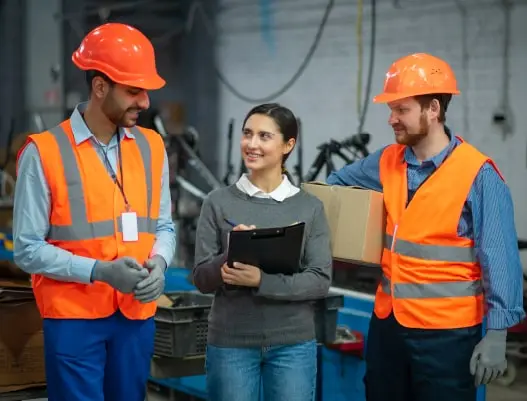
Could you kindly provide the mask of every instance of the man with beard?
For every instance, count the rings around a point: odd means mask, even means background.
[[[476,400],[476,387],[488,383],[503,373],[506,368],[506,329],[519,323],[525,316],[522,303],[522,274],[510,192],[493,161],[452,133],[445,125],[445,115],[452,96],[459,94],[454,74],[447,62],[427,54],[413,54],[394,61],[386,75],[383,93],[374,98],[375,103],[387,103],[390,110],[389,122],[395,133],[396,144],[388,145],[364,159],[343,168],[328,177],[328,184],[362,187],[383,192],[387,216],[384,251],[382,257],[382,278],[377,290],[367,341],[365,386],[367,401],[472,401]],[[484,317],[487,325],[483,331]]]
[[[87,35],[71,58],[75,65],[86,72],[90,93],[89,101],[79,105],[68,119],[46,132],[30,135],[18,158],[18,176],[14,206],[14,261],[21,269],[32,275],[32,284],[37,306],[43,319],[47,388],[49,401],[144,401],[154,343],[156,300],[164,290],[164,272],[173,257],[175,240],[171,211],[167,157],[162,138],[155,132],[135,125],[140,111],[149,108],[148,90],[163,88],[165,81],[157,74],[153,45],[139,30],[123,24],[109,23],[98,27]]]

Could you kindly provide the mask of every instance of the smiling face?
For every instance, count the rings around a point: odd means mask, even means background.
[[[273,119],[267,115],[261,114],[253,114],[247,120],[243,129],[241,143],[241,152],[246,168],[252,172],[279,169],[281,169],[283,157],[293,149],[295,142],[294,137],[284,142],[284,137]]]
[[[140,112],[148,109],[150,105],[149,97],[147,91],[143,89],[115,83],[110,82],[106,79],[100,76],[96,76],[93,80],[93,90],[95,95],[101,99],[101,110],[112,123],[118,126],[130,128],[136,125]]]
[[[388,123],[393,127],[396,142],[403,145],[414,146],[421,142],[428,134],[431,122],[434,118],[438,118],[436,109],[438,105],[434,105],[428,108],[423,108],[415,98],[411,97],[387,103],[391,111]]]
[[[110,121],[118,126],[131,128],[136,125],[140,112],[148,109],[150,104],[148,95],[146,90],[138,88],[117,84],[116,84],[108,94],[102,105],[102,109]]]

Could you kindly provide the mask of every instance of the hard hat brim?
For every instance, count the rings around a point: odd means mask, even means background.
[[[378,95],[373,98],[373,103],[388,103],[410,97],[430,94],[441,93],[448,93],[454,95],[459,95],[461,92],[457,90],[453,90],[455,91],[443,92],[438,91],[433,93],[428,91],[420,93],[421,92],[403,93],[382,93]]]
[[[166,81],[158,75],[157,75],[143,79],[141,79],[126,81],[115,81],[118,83],[124,85],[135,87],[146,90],[156,90],[160,89],[164,87],[166,83]]]
[[[73,63],[80,69],[85,71],[90,70],[96,70],[103,73],[109,77],[113,82],[124,85],[131,86],[146,90],[158,90],[165,86],[166,81],[156,73],[153,74],[146,77],[135,77],[132,79],[127,79],[123,77],[119,77],[118,75],[123,75],[106,65],[92,60],[88,63],[78,55],[78,50],[72,56]]]

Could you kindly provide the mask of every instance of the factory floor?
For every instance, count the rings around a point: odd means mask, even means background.
[[[505,387],[497,385],[492,385],[488,386],[487,393],[487,401],[519,401],[526,400],[527,388],[527,365],[525,365],[519,368],[517,377],[514,383],[509,387]]]
[[[527,392],[527,366],[524,366],[519,370],[517,379],[511,386],[505,387],[494,384],[488,386],[487,393],[487,401],[525,401]],[[161,398],[156,394],[152,394],[147,397],[148,401],[168,401],[168,398]],[[46,397],[45,398],[29,399],[22,401],[47,401]],[[3,399],[0,395],[0,401]]]
[[[522,382],[518,381],[509,387],[505,387],[493,384],[488,386],[487,392],[487,396],[486,401],[525,401],[527,392],[527,371],[526,369],[525,380]],[[148,395],[147,400],[150,401],[167,401],[170,399],[153,393]],[[175,401],[179,398],[174,398]]]

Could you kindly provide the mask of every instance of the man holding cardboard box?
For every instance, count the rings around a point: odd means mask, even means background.
[[[452,96],[459,94],[454,73],[446,62],[428,54],[412,54],[394,62],[387,73],[383,93],[374,98],[375,103],[387,103],[390,109],[389,123],[394,130],[396,142],[330,175],[327,181],[333,185],[357,186],[383,192],[387,218],[382,264],[383,276],[377,290],[374,310],[369,329],[366,358],[366,397],[368,401],[405,401],[409,400],[446,401],[476,401],[476,386],[488,383],[503,373],[507,366],[505,354],[507,329],[519,323],[525,315],[522,303],[522,270],[519,257],[511,196],[502,176],[492,160],[452,133],[445,125],[445,113]],[[486,316],[486,331],[481,329]]]

